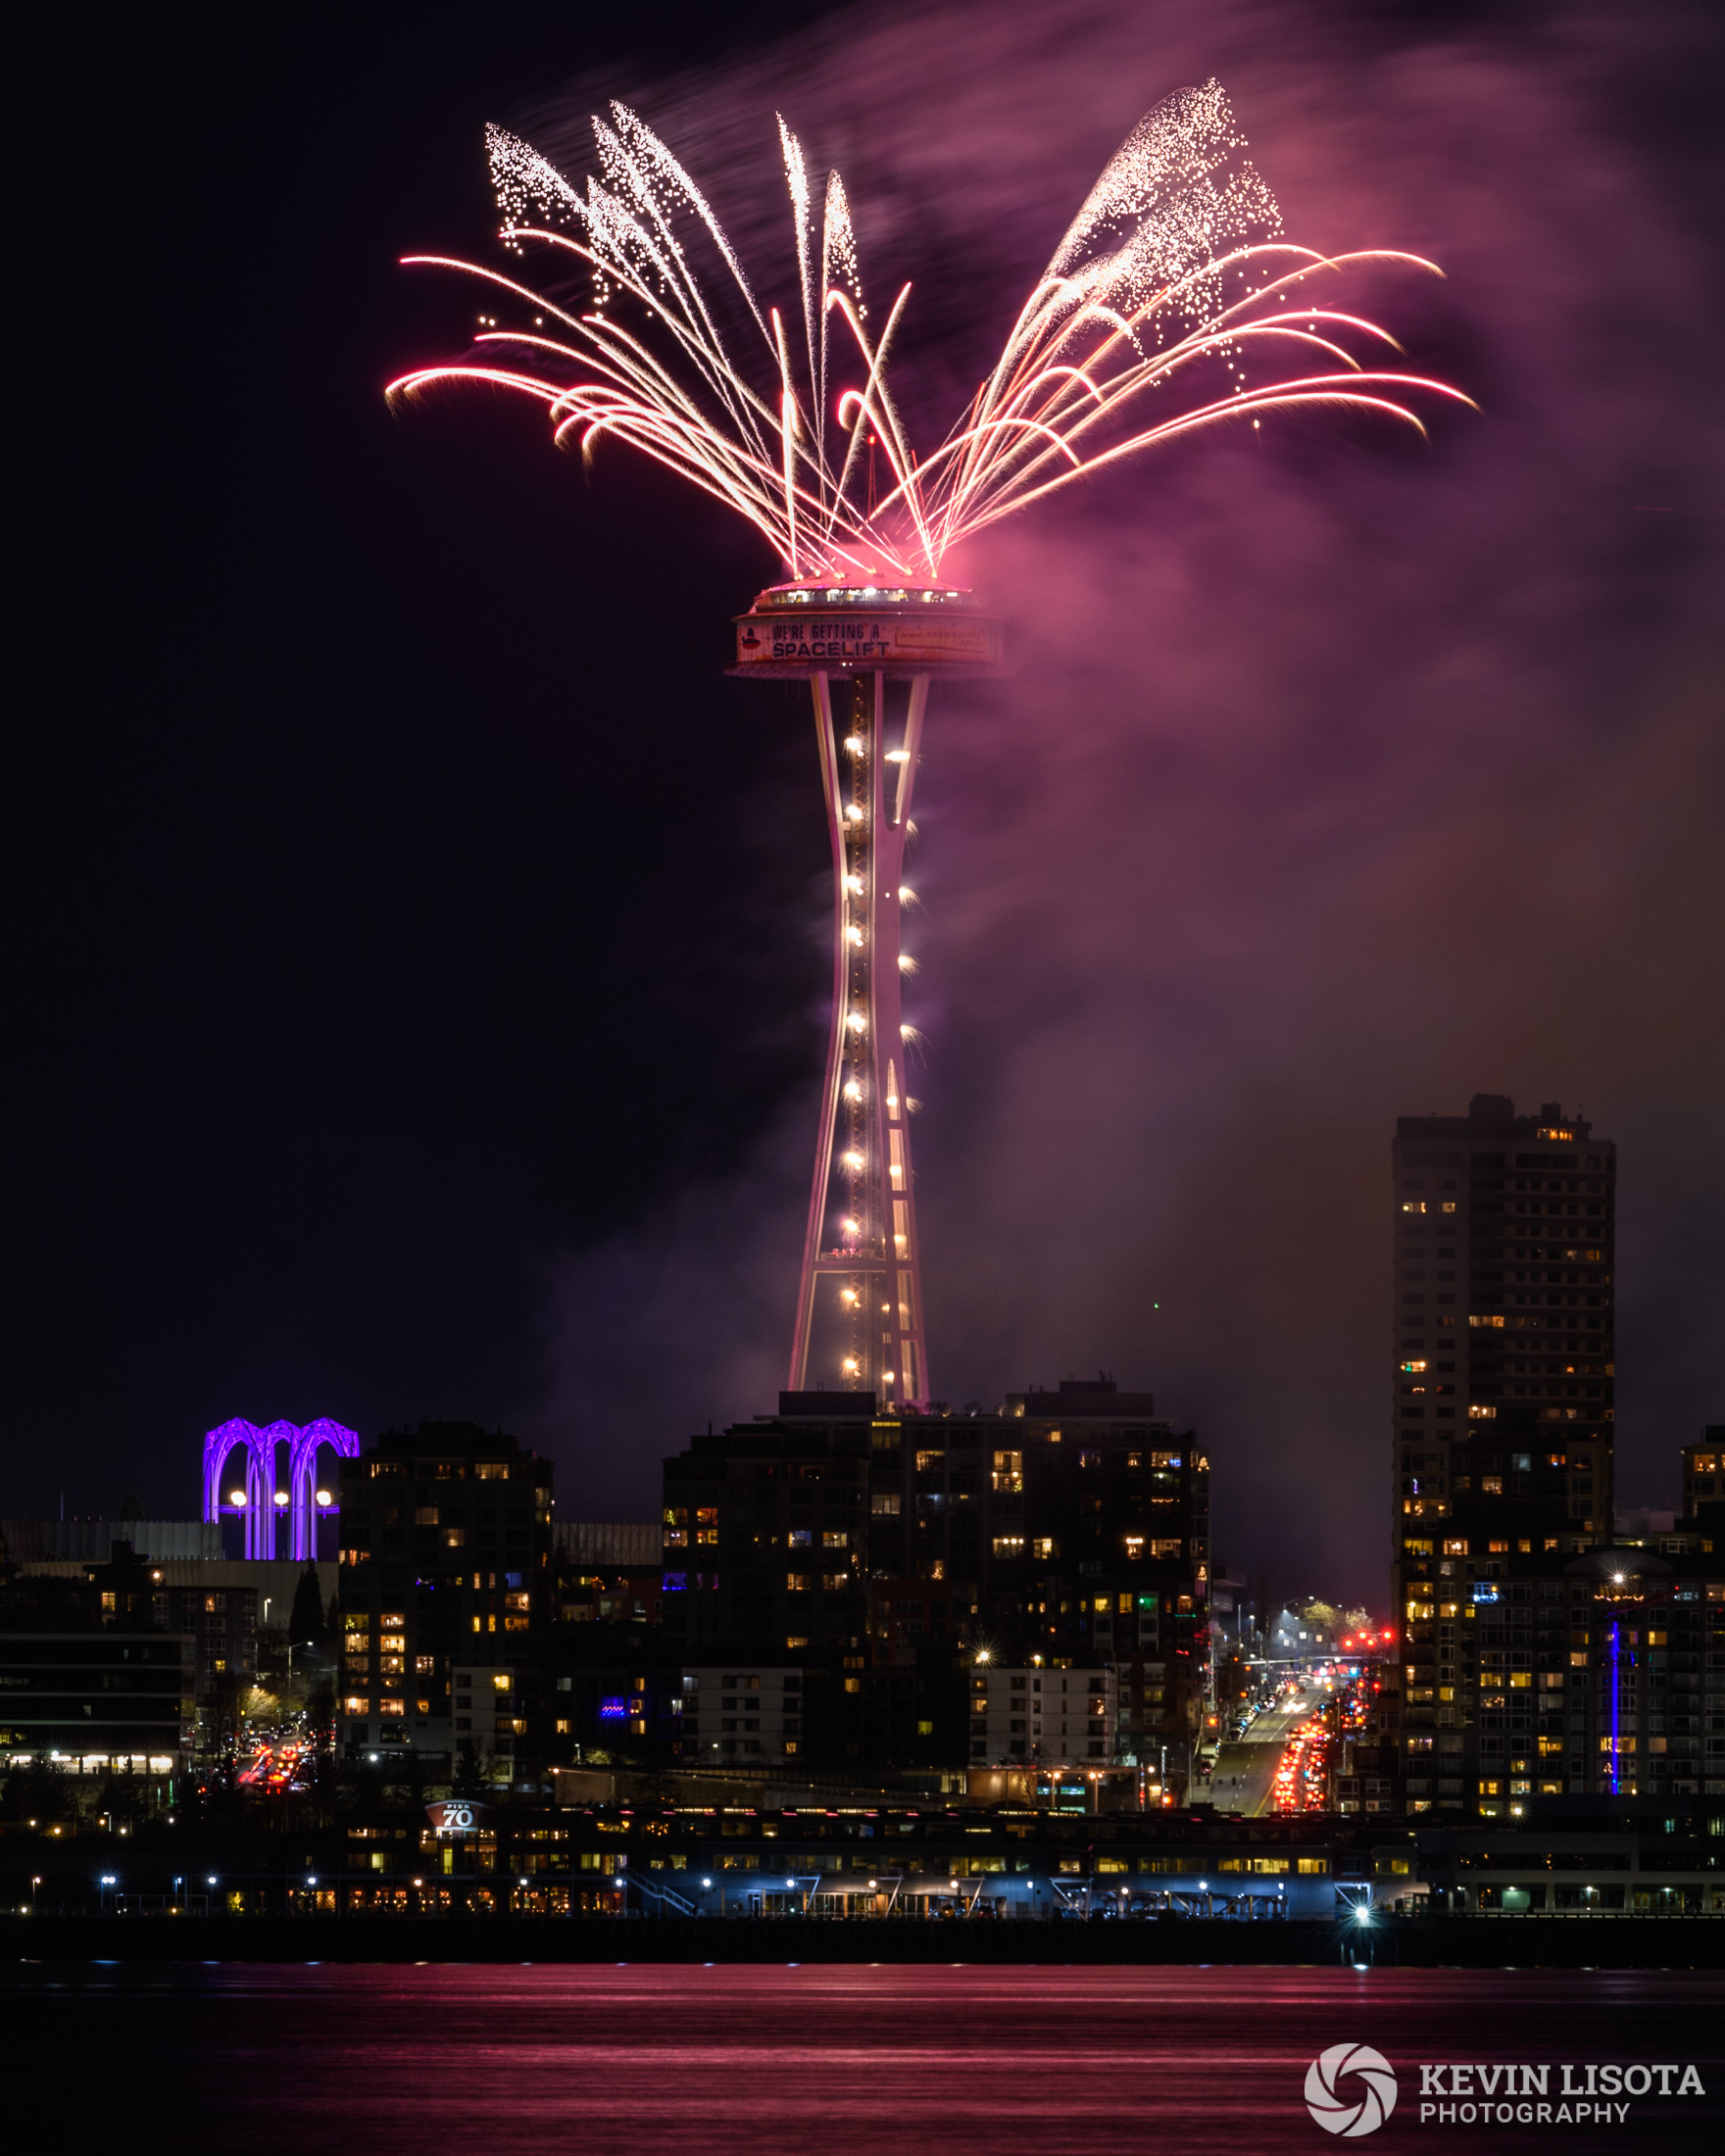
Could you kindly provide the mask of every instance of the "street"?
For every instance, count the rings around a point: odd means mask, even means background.
[[[1322,1687],[1311,1680],[1303,1680],[1301,1689],[1259,1715],[1244,1738],[1222,1744],[1209,1783],[1210,1799],[1217,1811],[1259,1817],[1273,1810],[1273,1778],[1292,1730],[1328,1696]]]

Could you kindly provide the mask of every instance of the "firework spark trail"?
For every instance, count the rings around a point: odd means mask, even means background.
[[[1306,298],[1313,283],[1366,264],[1434,265],[1388,249],[1326,257],[1285,241],[1277,203],[1250,161],[1219,83],[1177,91],[1139,122],[1098,180],[1033,289],[963,419],[926,460],[915,458],[887,383],[887,359],[911,295],[902,287],[877,339],[869,337],[849,205],[838,173],[828,175],[817,235],[813,181],[801,143],[781,118],[780,139],[795,234],[803,375],[779,308],[763,306],[709,202],[670,150],[625,106],[593,121],[600,172],[580,191],[520,138],[492,126],[487,141],[506,246],[545,245],[591,276],[592,307],[580,313],[481,266],[439,257],[407,258],[471,273],[534,312],[535,330],[492,329],[476,340],[488,357],[418,368],[389,385],[392,401],[444,381],[482,381],[544,403],[557,440],[590,454],[601,435],[628,442],[733,508],[763,531],[794,579],[934,575],[956,544],[1087,474],[1201,428],[1305,406],[1339,406],[1381,414],[1423,431],[1416,399],[1468,400],[1440,380],[1365,366],[1355,348],[1401,348],[1382,325]],[[704,289],[689,248],[712,247],[739,306]],[[835,326],[853,349],[861,378],[835,387]],[[760,337],[752,366],[732,358],[732,342]],[[886,491],[874,499],[874,452],[889,467]],[[1263,381],[1249,380],[1248,361],[1263,364]],[[538,333],[553,318],[565,335]]]

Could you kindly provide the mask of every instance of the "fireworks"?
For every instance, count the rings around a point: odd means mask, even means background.
[[[948,437],[922,459],[913,451],[888,384],[888,363],[912,294],[904,285],[875,331],[866,309],[848,199],[838,173],[827,175],[817,220],[814,184],[799,139],[779,121],[796,253],[796,318],[760,300],[706,197],[666,145],[620,103],[593,122],[599,169],[579,190],[518,137],[492,126],[487,142],[506,247],[548,249],[566,275],[549,293],[489,268],[438,256],[406,258],[471,274],[522,312],[521,327],[487,314],[467,359],[409,371],[389,387],[392,401],[441,382],[485,382],[543,404],[557,443],[587,455],[607,436],[632,445],[738,511],[763,532],[794,581],[937,577],[944,555],[961,540],[1101,468],[1201,428],[1314,404],[1365,410],[1419,428],[1422,398],[1468,400],[1437,380],[1366,364],[1401,349],[1379,323],[1319,303],[1340,274],[1368,264],[1395,263],[1438,273],[1417,257],[1382,250],[1324,257],[1285,240],[1275,199],[1247,158],[1223,92],[1215,81],[1172,95],[1142,121],[1105,171],[1020,310],[994,368]]]
[[[543,289],[487,266],[413,256],[479,279],[486,296],[473,350],[459,362],[417,369],[390,386],[392,400],[446,382],[485,383],[542,404],[558,444],[588,456],[607,438],[639,450],[749,518],[780,558],[786,575],[738,619],[737,672],[811,678],[836,878],[834,1009],[787,1390],[799,1394],[832,1362],[823,1290],[838,1278],[839,1381],[894,1405],[926,1403],[929,1388],[905,1067],[924,1037],[900,1017],[900,983],[918,969],[899,946],[912,788],[930,675],[987,671],[999,662],[1000,625],[942,583],[941,562],[958,543],[1100,469],[1196,430],[1306,406],[1353,407],[1420,428],[1418,402],[1457,395],[1441,383],[1374,364],[1400,348],[1376,322],[1321,303],[1344,273],[1366,264],[1433,265],[1383,251],[1327,257],[1285,240],[1275,200],[1249,161],[1219,84],[1175,94],[1143,120],[1109,163],[1018,311],[996,362],[947,438],[919,458],[888,381],[912,294],[905,284],[878,319],[866,305],[850,204],[837,172],[818,185],[798,138],[778,122],[796,267],[780,307],[759,295],[705,194],[667,146],[623,105],[593,121],[598,170],[577,188],[519,137],[492,127],[487,138],[506,249],[550,258]],[[910,679],[910,697],[889,714],[888,683]]]

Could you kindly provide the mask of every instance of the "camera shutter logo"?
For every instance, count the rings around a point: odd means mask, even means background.
[[[1344,2043],[1327,2047],[1307,2069],[1304,2093],[1311,2118],[1328,2132],[1347,2138],[1360,2137],[1379,2129],[1393,2113],[1399,2092],[1394,2069],[1383,2055],[1369,2046]]]

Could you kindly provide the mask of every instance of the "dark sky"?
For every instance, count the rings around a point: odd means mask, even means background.
[[[918,286],[900,379],[943,425],[1094,175],[1138,115],[1178,84],[1219,73],[1297,238],[1408,247],[1445,265],[1447,284],[1371,290],[1413,356],[1481,400],[1416,448],[1356,422],[1300,422],[1258,448],[1201,442],[977,545],[962,567],[1008,613],[1017,672],[934,710],[920,789],[920,1177],[936,1390],[959,1402],[1106,1365],[1204,1430],[1217,1473],[1217,1550],[1291,1585],[1381,1595],[1386,1513],[1387,1142],[1397,1113],[1459,1110],[1476,1089],[1578,1104],[1621,1145],[1620,1486],[1642,1502],[1674,1490],[1673,1447],[1725,1409],[1721,976],[1721,45],[1712,9],[1189,6],[710,11],[477,10],[146,26],[30,56],[13,430],[27,479],[12,771],[11,1338],[3,1510],[193,1509],[200,1432],[223,1417],[501,1421],[558,1458],[564,1511],[648,1516],[659,1457],[698,1424],[769,1406],[781,1376],[823,1036],[824,845],[808,718],[792,694],[723,680],[729,617],[774,570],[744,527],[617,453],[584,476],[528,410],[445,398],[392,419],[379,390],[401,367],[461,348],[472,302],[395,257],[488,246],[481,123],[500,117],[578,158],[577,117],[615,87],[665,129],[773,278],[775,105],[852,184],[866,274]]]

